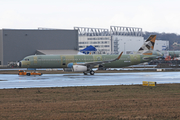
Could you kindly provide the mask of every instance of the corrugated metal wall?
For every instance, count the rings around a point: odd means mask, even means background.
[[[3,32],[4,31],[0,30],[0,65],[2,65],[3,59]]]
[[[19,30],[3,29],[3,34],[0,35],[0,39],[3,36],[3,61],[3,65],[8,65],[6,64],[10,61],[17,61],[21,60],[26,56],[35,54],[36,50],[78,50],[78,31],[76,30],[25,30]],[[0,46],[0,49],[2,49],[2,46]],[[0,56],[2,54],[1,52]]]

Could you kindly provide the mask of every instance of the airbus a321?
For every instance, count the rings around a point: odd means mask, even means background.
[[[94,75],[93,67],[102,66],[106,68],[118,68],[134,65],[152,60],[157,58],[157,55],[150,55],[136,54],[122,55],[123,52],[122,52],[118,55],[33,55],[25,57],[24,59],[19,62],[18,61],[18,66],[22,68],[35,68],[33,69],[40,68],[63,68],[64,70],[65,71],[82,72],[86,75],[89,73],[91,74],[89,75]],[[154,47],[154,43],[155,41],[151,39],[148,39],[148,42],[146,39],[146,43],[145,47],[152,48]],[[153,44],[149,44],[153,42]],[[143,47],[142,45],[143,49],[146,49]]]

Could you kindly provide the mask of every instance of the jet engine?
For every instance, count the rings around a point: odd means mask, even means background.
[[[79,65],[73,65],[73,71],[76,72],[83,72],[87,71],[87,66]]]

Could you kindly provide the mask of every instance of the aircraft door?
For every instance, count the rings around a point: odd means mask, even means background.
[[[61,64],[63,65],[61,66],[66,66],[66,57],[64,56],[61,57],[62,60]]]
[[[33,62],[35,66],[36,64],[37,66],[37,56],[35,56],[33,61],[35,62]]]
[[[95,61],[101,61],[102,59],[101,55],[95,55],[94,58]]]
[[[36,57],[38,56],[34,56],[32,59],[31,63],[30,63],[34,68],[41,67],[42,64],[41,63],[42,61],[40,56]]]
[[[37,65],[39,66],[36,66],[41,68],[42,66],[42,61],[43,63],[42,58],[40,55],[37,60]]]

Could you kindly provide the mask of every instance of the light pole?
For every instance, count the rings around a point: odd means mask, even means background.
[[[126,54],[125,49],[125,45],[126,43],[124,41],[124,54]]]

